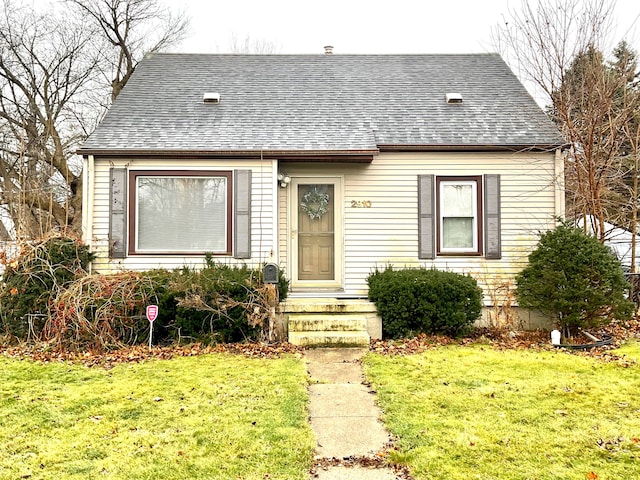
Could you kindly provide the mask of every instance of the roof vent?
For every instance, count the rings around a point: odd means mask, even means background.
[[[333,54],[333,46],[327,45],[329,46],[324,46],[324,53],[327,55]]]
[[[203,102],[206,103],[212,103],[216,104],[220,102],[220,93],[216,92],[205,92],[203,96]]]
[[[446,103],[449,104],[459,104],[463,103],[463,98],[461,93],[448,93],[445,95]]]

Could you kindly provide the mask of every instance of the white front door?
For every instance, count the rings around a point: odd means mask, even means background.
[[[343,261],[342,244],[342,186],[340,177],[310,177],[292,179],[290,191],[291,219],[291,242],[292,288],[318,289],[327,288],[337,289],[342,287],[342,265]]]

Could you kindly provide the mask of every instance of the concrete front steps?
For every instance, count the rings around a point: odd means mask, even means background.
[[[315,298],[293,298],[281,303],[278,309],[286,326],[288,341],[294,345],[316,347],[343,347],[368,346],[371,338],[381,338],[381,323],[375,309],[375,305],[365,300],[355,299]]]
[[[319,313],[305,314],[290,314],[288,322],[288,341],[294,345],[305,346],[369,346],[370,338],[366,328],[366,320],[363,316],[349,315],[331,315]]]

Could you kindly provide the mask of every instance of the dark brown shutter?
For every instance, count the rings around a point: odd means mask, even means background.
[[[127,224],[126,219],[127,197],[126,193],[127,179],[127,168],[110,168],[109,228],[109,256],[112,258],[126,258],[126,234]]]
[[[234,258],[238,258],[242,259],[251,258],[251,170],[236,170],[234,173],[234,190],[233,194],[234,200],[234,217],[233,221],[234,229]]]
[[[431,259],[435,258],[435,213],[434,190],[434,175],[418,175],[418,246],[419,250],[418,257],[421,259]]]
[[[488,259],[501,259],[501,210],[500,187],[500,175],[496,174],[489,174],[484,176],[484,221],[485,243],[485,257]]]

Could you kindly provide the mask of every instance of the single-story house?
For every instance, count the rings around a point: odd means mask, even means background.
[[[204,252],[211,252],[223,263],[278,264],[290,280],[290,297],[279,306],[284,333],[293,341],[303,344],[317,326],[310,318],[315,313],[346,314],[341,325],[328,326],[328,330],[349,330],[344,322],[364,323],[369,336],[379,336],[381,325],[367,299],[367,277],[375,267],[433,267],[474,275],[484,289],[486,306],[502,301],[495,292],[506,291],[537,241],[539,232],[554,227],[555,218],[564,214],[562,137],[498,54],[426,55],[269,55],[157,54],[145,58],[96,130],[79,151],[84,160],[84,239],[98,255],[92,266],[96,273],[202,264]],[[348,334],[326,332],[324,343],[340,342],[330,337]]]

